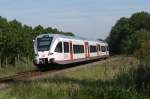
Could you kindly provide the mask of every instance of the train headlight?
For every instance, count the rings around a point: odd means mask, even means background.
[[[53,53],[48,53],[48,57],[50,55],[53,55]]]

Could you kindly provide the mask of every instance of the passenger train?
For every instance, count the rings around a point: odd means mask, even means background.
[[[56,34],[42,34],[38,36],[33,40],[34,42],[34,51],[35,55],[34,60],[34,64],[38,66],[42,66],[45,64],[68,64],[73,63],[80,62],[97,59],[104,58],[108,58],[109,56],[108,44],[106,42],[95,40],[90,40],[78,37],[71,36],[67,36]]]

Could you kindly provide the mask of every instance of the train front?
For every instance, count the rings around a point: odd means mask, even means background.
[[[51,59],[50,61],[50,57],[53,53],[50,52],[51,45],[53,41],[53,36],[47,35],[46,34],[44,35],[45,34],[37,36],[33,43],[34,43],[34,55],[35,53],[34,60],[33,61],[35,65],[41,65],[50,63]]]

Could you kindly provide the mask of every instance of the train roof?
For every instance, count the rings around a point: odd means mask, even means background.
[[[46,34],[41,34],[38,36],[37,37],[37,38],[41,37],[46,36],[57,38],[64,38],[69,39],[82,40],[94,41],[103,43],[107,43],[105,41],[99,40],[94,40],[81,37],[77,36],[68,36],[60,34],[56,34],[48,33],[44,33]]]

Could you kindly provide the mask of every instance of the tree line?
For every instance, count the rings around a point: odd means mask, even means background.
[[[65,32],[59,31],[59,30],[55,28],[47,27],[45,28],[40,25],[37,26],[33,28],[33,27],[26,25],[23,24],[15,19],[16,20],[9,21],[5,18],[0,16],[0,65],[7,64],[16,64],[17,61],[19,61],[23,60],[23,58],[27,57],[31,59],[32,59],[33,55],[33,44],[32,42],[35,37],[40,34],[45,33],[49,33],[60,34],[69,35],[73,36],[74,34],[71,32]]]
[[[106,39],[109,44],[110,49],[110,53],[113,54],[128,54],[132,55],[136,53],[141,53],[140,51],[143,47],[147,48],[149,46],[150,40],[150,13],[146,12],[138,12],[133,14],[128,18],[124,17],[120,18],[112,28],[110,34]],[[150,49],[146,51],[147,53]]]

